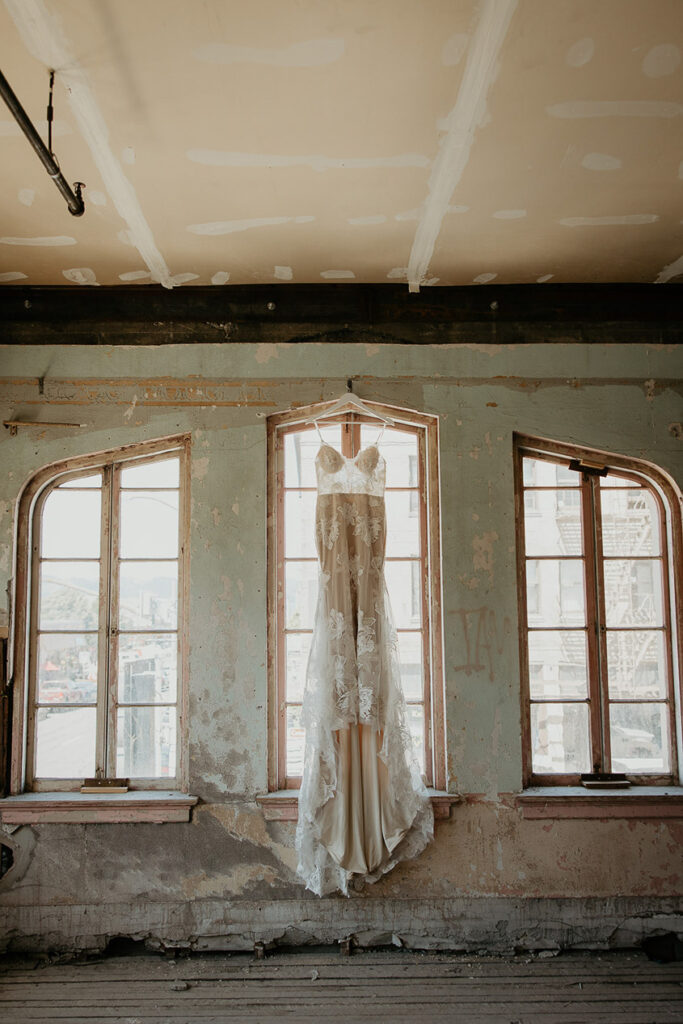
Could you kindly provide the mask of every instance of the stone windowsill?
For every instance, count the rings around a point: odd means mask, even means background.
[[[281,790],[257,796],[256,800],[261,807],[266,820],[291,821],[298,821],[298,790]],[[451,807],[461,801],[461,796],[431,789],[427,789],[433,806],[435,820],[442,820],[450,817]]]
[[[32,792],[0,799],[0,823],[17,825],[36,823],[121,823],[140,822],[157,823],[189,821],[192,808],[199,798],[174,791],[130,791],[126,793],[85,794],[77,792]]]
[[[644,819],[683,818],[683,787],[675,786],[656,787],[652,786],[635,786],[625,789],[590,790],[580,786],[568,787],[542,787],[530,788],[515,797],[515,806],[520,809],[525,819],[548,819],[571,818],[577,819],[600,818],[625,818]]]

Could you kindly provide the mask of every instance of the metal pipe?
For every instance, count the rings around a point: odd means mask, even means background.
[[[6,79],[0,70],[0,93],[21,129],[24,133],[60,192],[66,200],[70,213],[75,216],[80,216],[84,213],[85,207],[81,192],[83,185],[80,181],[74,184],[75,193],[65,179],[56,161],[47,148]]]

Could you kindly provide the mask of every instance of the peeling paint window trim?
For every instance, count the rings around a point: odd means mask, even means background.
[[[420,533],[425,582],[422,606],[424,670],[425,744],[425,773],[427,784],[443,792],[446,788],[445,731],[441,595],[438,418],[411,410],[370,402],[380,416],[386,415],[396,421],[398,427],[415,434],[418,442],[418,477],[420,489]],[[325,402],[273,415],[268,418],[268,671],[269,678],[268,781],[270,793],[298,789],[301,777],[287,775],[285,746],[286,728],[284,593],[283,525],[284,521],[284,439],[287,434],[302,429],[302,421],[323,410]],[[344,414],[338,419],[350,425],[343,432],[343,453],[349,457],[355,455],[360,445],[361,422],[370,422],[364,416]]]
[[[524,788],[581,786],[580,771],[553,773],[533,770],[532,704],[538,702],[531,694],[529,659],[529,635],[545,627],[534,626],[527,603],[526,565],[529,560],[525,538],[525,521],[538,512],[536,500],[529,500],[529,488],[545,489],[528,471],[529,459],[562,467],[576,473],[583,544],[579,556],[584,572],[585,623],[578,628],[585,631],[587,684],[586,698],[579,701],[587,709],[589,756],[588,772],[608,773],[614,770],[610,756],[613,727],[609,713],[615,701],[624,702],[609,689],[607,639],[616,627],[606,616],[605,565],[616,560],[633,560],[629,551],[604,554],[601,497],[600,480],[612,473],[633,482],[633,487],[650,495],[657,513],[661,538],[661,551],[648,558],[661,564],[663,624],[656,626],[662,638],[665,679],[664,696],[657,699],[668,731],[669,771],[625,772],[627,782],[633,787],[672,786],[678,782],[681,759],[681,667],[683,663],[683,637],[680,625],[683,602],[683,535],[681,525],[681,492],[667,473],[651,462],[520,434],[514,434],[514,443],[517,556],[520,620],[520,660]],[[544,490],[557,490],[567,485],[561,481]],[[633,698],[638,703],[646,698]]]
[[[105,542],[100,549],[100,587],[98,624],[97,753],[96,775],[105,779],[116,775],[116,754],[113,736],[117,702],[115,685],[117,668],[115,651],[119,630],[113,627],[110,608],[115,607],[116,533],[108,521],[110,514],[119,521],[118,483],[122,470],[153,463],[172,454],[179,462],[178,503],[178,560],[177,663],[177,699],[170,703],[176,734],[176,762],[173,776],[129,779],[128,787],[131,793],[186,790],[188,770],[186,746],[188,651],[187,637],[188,557],[190,435],[182,434],[68,459],[44,467],[27,482],[18,500],[15,581],[13,600],[12,701],[13,705],[10,777],[10,793],[16,795],[30,792],[49,798],[50,794],[78,792],[83,778],[35,779],[33,765],[35,718],[34,708],[37,620],[37,587],[40,552],[40,515],[47,497],[59,485],[99,470],[110,483],[112,501],[103,503],[100,525]],[[105,722],[109,723],[110,743],[106,742]]]

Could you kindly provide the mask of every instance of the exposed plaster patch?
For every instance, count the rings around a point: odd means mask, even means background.
[[[667,265],[663,269],[657,276],[654,283],[666,283],[674,278],[683,274],[683,255],[678,258],[678,259]]]
[[[218,271],[212,275],[211,280],[212,285],[223,285],[227,283],[230,277],[230,273],[225,271]]]
[[[455,66],[460,62],[467,48],[469,40],[469,35],[464,33],[458,33],[449,37],[443,45],[441,56],[441,61],[443,65],[448,67]]]
[[[27,279],[27,275],[21,272],[15,271],[8,271],[6,272],[0,273],[0,282],[9,282],[23,279]]]
[[[23,246],[41,246],[45,247],[75,245],[77,240],[70,236],[62,236],[15,237],[0,237],[0,243],[8,245]]]
[[[260,343],[257,347],[254,356],[256,362],[263,364],[273,359],[279,358],[279,353],[277,344],[269,343]]]
[[[150,271],[136,270],[138,271],[130,271],[119,274],[119,280],[126,282],[130,282],[150,278]]]
[[[236,501],[232,504],[231,509],[232,513],[237,517],[239,516],[239,503],[240,502]]]
[[[91,268],[84,267],[82,268],[74,268],[66,269],[62,271],[63,276],[69,281],[79,285],[87,285],[98,286],[95,273]]]
[[[488,573],[490,583],[493,583],[494,547],[494,543],[500,538],[496,531],[489,531],[479,535],[475,535],[472,540],[473,558],[473,570]]]
[[[594,40],[590,37],[584,37],[573,44],[566,53],[566,62],[569,66],[578,68],[588,63],[594,57],[595,45]]]
[[[387,274],[387,279],[394,279],[405,280],[407,277],[408,267],[393,267]]]
[[[652,402],[656,396],[656,381],[653,379],[649,379],[644,381],[645,396],[647,401]]]
[[[135,408],[138,402],[138,396],[134,395],[131,402],[130,407],[124,412],[123,417],[126,422],[130,422],[135,410]]]
[[[355,279],[355,273],[350,270],[340,270],[333,269],[320,272],[320,276],[326,279],[334,280]]]
[[[498,275],[497,273],[493,273],[487,272],[479,275],[473,279],[473,283],[481,284],[485,284],[495,279]]]
[[[313,170],[321,172],[333,169],[357,170],[375,168],[424,168],[429,166],[430,162],[429,158],[422,154],[407,153],[384,157],[329,157],[321,155],[291,155],[265,154],[199,149],[190,149],[185,154],[190,161],[204,165],[213,166],[255,168],[259,167],[266,168],[308,166]]]
[[[564,218],[558,222],[564,226],[572,227],[583,226],[604,226],[627,225],[643,225],[656,222],[659,218],[657,214],[628,214],[624,215],[612,215],[593,217],[583,217],[579,216]]]
[[[381,346],[377,344],[367,344],[365,349],[367,357],[372,357],[378,354],[381,350]]]
[[[674,422],[668,425],[668,430],[669,434],[677,440],[683,440],[683,423],[679,422]]]
[[[542,277],[537,278],[537,283],[541,284],[545,283],[553,278],[555,274],[549,273],[551,274],[547,274],[540,276]]]
[[[241,232],[255,228],[280,225],[288,223],[308,223],[314,220],[314,216],[297,216],[295,217],[276,217],[254,218],[226,221],[220,221],[189,225],[187,227],[188,232],[199,235],[217,236]]]
[[[35,190],[30,188],[23,188],[19,190],[18,195],[19,202],[24,206],[29,207],[33,204],[35,197]]]
[[[381,215],[371,215],[352,218],[347,219],[347,222],[351,225],[374,225],[384,223],[387,219],[385,215]]]
[[[593,152],[585,155],[581,162],[582,166],[587,169],[597,171],[610,171],[620,169],[622,165],[622,161],[618,158],[607,154]]]
[[[290,266],[276,265],[274,268],[274,277],[278,280],[289,281],[293,280],[293,271]]]
[[[188,272],[177,274],[172,276],[171,281],[174,286],[178,286],[199,278],[198,274]]]
[[[192,458],[192,464],[191,475],[193,479],[200,480],[204,479],[208,471],[209,465],[209,456],[198,458]]]
[[[323,37],[296,43],[280,48],[261,48],[240,46],[223,43],[208,44],[194,51],[194,55],[199,61],[224,65],[240,63],[249,63],[294,68],[317,67],[334,63],[343,57],[345,49],[345,40],[341,37]]]
[[[506,220],[519,219],[523,218],[527,216],[527,211],[524,209],[511,209],[507,210],[499,210],[493,213],[493,218]]]
[[[214,526],[218,528],[221,518],[221,510],[217,507],[211,508],[211,514],[213,521]]]
[[[649,50],[642,62],[642,70],[645,75],[651,78],[659,78],[673,74],[679,68],[681,57],[679,48],[672,44],[660,44]]]
[[[646,117],[673,118],[679,116],[683,113],[683,105],[674,102],[660,101],[621,100],[613,101],[588,101],[578,100],[556,104],[546,107],[546,112],[551,116],[561,118],[589,118],[618,116],[629,117]]]

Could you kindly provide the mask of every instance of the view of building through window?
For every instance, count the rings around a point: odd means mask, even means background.
[[[529,701],[532,772],[537,775],[607,771],[641,775],[668,775],[672,770],[671,722],[672,700],[671,638],[668,605],[668,566],[662,501],[654,488],[635,475],[598,471],[528,454],[523,457],[524,523]]]

